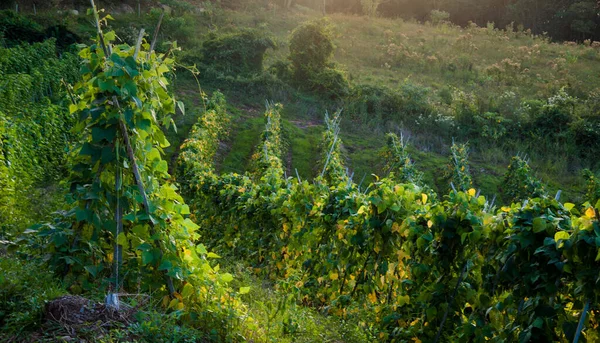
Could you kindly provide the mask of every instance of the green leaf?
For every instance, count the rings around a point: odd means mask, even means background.
[[[167,260],[168,259],[163,258],[160,265],[159,266],[158,270],[164,270],[168,271],[172,269],[172,265],[171,261]]]
[[[240,287],[239,292],[239,294],[246,294],[250,292],[251,287]]]
[[[168,173],[168,165],[166,161],[162,160],[156,165],[155,171],[159,173],[166,174]]]
[[[563,205],[567,211],[571,211],[575,206],[575,204],[571,203],[564,203],[564,205]]]
[[[565,231],[559,231],[555,233],[554,239],[557,243],[560,240],[568,240],[570,237],[569,233]]]
[[[187,298],[193,294],[194,293],[194,289],[192,285],[188,283],[183,287],[183,288],[181,293],[182,297]]]
[[[426,311],[427,320],[431,322],[432,321],[436,318],[437,314],[437,309],[434,307],[429,307]]]
[[[183,221],[183,225],[189,232],[193,232],[195,231],[200,227],[188,218],[187,218]]]
[[[108,43],[114,41],[117,36],[114,31],[110,31],[104,34],[104,40]],[[117,54],[112,54],[115,55]]]
[[[143,106],[143,105],[140,99],[136,96],[133,96],[131,97],[132,99],[135,103],[137,107],[141,109]]]
[[[222,282],[227,283],[231,282],[234,278],[233,278],[232,274],[228,273],[225,273],[220,276]]]
[[[183,115],[185,115],[185,106],[183,102],[181,101],[177,101],[177,106],[182,114]]]
[[[203,244],[199,244],[196,248],[196,252],[200,255],[204,255],[207,254],[207,250],[205,246]]]
[[[212,252],[208,252],[206,255],[207,258],[213,258],[217,259],[222,257],[217,254]]]
[[[546,227],[545,220],[542,218],[538,217],[533,219],[533,232],[536,233],[540,232],[545,231]]]
[[[145,265],[151,264],[154,260],[154,255],[152,251],[153,250],[147,250],[142,252],[142,264]]]
[[[129,247],[129,242],[125,233],[123,232],[121,232],[117,237],[117,244],[120,245],[126,249],[130,248]]]
[[[190,214],[190,210],[188,205],[187,204],[183,204],[181,207],[180,212],[181,215],[186,215]]]
[[[87,271],[95,278],[97,275],[99,273],[104,269],[102,265],[101,264],[99,265],[89,265],[84,267],[86,271]]]
[[[89,219],[90,211],[85,209],[78,208],[75,210],[76,220],[79,221],[89,221]]]

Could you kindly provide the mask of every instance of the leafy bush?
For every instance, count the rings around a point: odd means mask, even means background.
[[[44,36],[43,27],[37,23],[25,17],[18,14],[11,10],[0,11],[0,32],[4,38],[6,46],[10,47],[25,42],[32,43],[44,40]]]
[[[435,9],[430,12],[429,17],[431,21],[432,24],[437,25],[444,23],[448,21],[450,17],[449,13],[445,11]]]
[[[290,53],[289,58],[292,64],[292,75],[293,83],[303,89],[317,93],[327,98],[334,99],[338,99],[348,94],[349,90],[349,85],[345,73],[336,68],[335,64],[329,61],[331,59],[335,47],[333,43],[331,30],[326,20],[316,20],[304,23],[293,31],[290,40]]]
[[[579,152],[582,157],[591,159],[597,158],[597,154],[600,149],[600,116],[596,113],[589,113],[571,123],[570,130],[574,139]]]
[[[568,95],[563,87],[556,95],[549,98],[543,106],[536,108],[531,108],[529,115],[529,132],[539,139],[545,139],[550,142],[564,142],[568,137],[570,124],[575,120],[574,107],[576,99]]]
[[[382,0],[360,0],[361,7],[362,9],[362,13],[370,17],[373,17],[377,15],[378,8],[379,6],[382,2]]]
[[[333,68],[327,68],[317,72],[317,73],[312,74],[308,80],[310,84],[310,90],[320,95],[325,98],[332,99],[340,99],[349,94],[349,83],[344,72]]]
[[[29,210],[32,206],[40,208],[32,192],[33,186],[49,180],[55,180],[66,173],[66,166],[64,162],[70,141],[73,137],[70,130],[74,123],[74,116],[70,115],[63,104],[66,95],[61,86],[61,80],[72,81],[78,77],[77,66],[78,59],[74,54],[66,52],[58,58],[55,40],[51,39],[40,43],[29,44],[25,43],[9,48],[0,48],[0,107],[3,111],[0,115],[0,144],[3,155],[4,173],[8,176],[0,176],[5,190],[3,197],[7,201],[0,204],[0,227],[4,233],[14,233],[29,225],[43,213]],[[50,199],[43,199],[44,204],[51,203]]]
[[[270,36],[260,31],[251,29],[245,29],[237,32],[221,34],[213,33],[209,34],[208,39],[203,42],[202,49],[202,63],[208,68],[212,69],[220,74],[237,76],[238,75],[246,76],[263,73],[263,68],[264,54],[268,48],[275,48],[275,42]]]
[[[346,99],[347,112],[355,118],[360,120],[364,123],[368,123],[372,127],[376,127],[392,121],[396,123],[415,124],[420,126],[424,123],[424,119],[429,118],[436,111],[430,100],[429,94],[430,92],[429,88],[405,82],[398,89],[394,90],[383,87],[364,85],[358,85],[352,89],[349,95]],[[427,124],[427,130],[431,130],[436,123]]]
[[[290,54],[289,58],[293,65],[294,71],[294,75],[297,80],[308,77],[320,69],[329,67],[329,61],[333,54],[335,48],[333,41],[331,29],[327,21],[323,20],[318,20],[306,22],[295,29],[292,33],[290,41]]]

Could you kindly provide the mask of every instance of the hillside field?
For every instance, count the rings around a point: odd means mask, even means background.
[[[546,6],[548,21],[535,11],[533,30],[518,22],[502,28],[465,23],[460,1],[365,0],[343,3],[337,0],[148,0],[112,1],[55,0],[45,4],[30,0],[15,0],[0,7],[0,342],[239,342],[418,343],[471,342],[574,343],[600,341],[600,42],[591,40],[597,33],[590,0],[568,0],[567,11],[556,2]],[[530,2],[485,0],[504,7],[496,13],[473,7],[479,18],[523,18],[516,10]],[[551,23],[574,23],[567,29],[552,28],[553,37],[537,32]],[[579,42],[559,41],[557,37],[582,37]]]

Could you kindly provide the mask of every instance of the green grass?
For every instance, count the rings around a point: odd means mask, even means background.
[[[152,299],[135,317],[139,319],[125,325],[101,328],[97,325],[89,325],[66,327],[56,322],[43,320],[45,304],[50,301],[67,293],[54,276],[35,261],[24,261],[13,255],[2,255],[0,261],[0,341],[31,342],[47,342],[66,341],[75,339],[91,342],[175,342],[210,341],[200,329],[184,326],[177,320],[177,313],[167,313],[159,306],[152,305],[160,303],[160,299]],[[357,323],[341,321],[336,318],[328,316],[314,309],[298,305],[295,299],[288,297],[290,293],[277,289],[268,281],[255,276],[239,262],[222,260],[222,270],[236,275],[231,286],[235,289],[242,287],[250,287],[250,292],[241,297],[247,307],[247,314],[257,322],[259,328],[266,333],[269,342],[338,342],[357,343],[370,341]],[[102,294],[85,294],[94,301],[102,301]]]
[[[246,118],[237,117],[232,120],[232,125],[229,134],[229,139],[224,142],[227,147],[227,152],[220,166],[220,171],[223,173],[233,172],[238,173],[242,173],[248,170],[250,159],[254,151],[255,147],[260,141],[260,135],[264,128],[264,121],[262,117]]]

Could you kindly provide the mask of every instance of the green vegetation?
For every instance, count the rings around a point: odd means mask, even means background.
[[[598,44],[592,43],[596,19],[583,14],[589,0],[559,6],[551,0],[527,27],[495,28],[533,2],[515,1],[491,14],[478,4],[463,12],[457,0],[426,2],[416,12],[414,0],[364,1],[166,1],[103,2],[113,16],[92,10],[85,16],[85,1],[53,1],[62,11],[28,0],[15,0],[19,13],[0,10],[0,225],[0,340],[14,341],[175,342],[452,342],[465,340],[503,342],[577,342],[598,340],[598,275],[600,256],[600,163],[600,89]],[[576,38],[582,42],[560,44],[538,31],[550,22],[571,27],[553,30],[553,39]],[[81,301],[88,305],[55,315],[56,301]],[[403,18],[380,18],[400,7],[408,9]],[[86,317],[86,308],[102,308],[100,317]],[[420,10],[427,22],[415,22]]]

